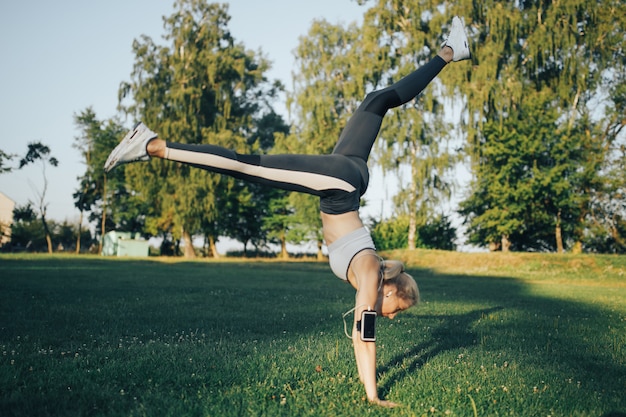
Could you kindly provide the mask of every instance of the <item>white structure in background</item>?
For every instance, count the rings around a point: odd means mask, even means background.
[[[15,207],[15,202],[8,197],[4,194],[0,192],[0,247],[6,243],[10,242],[11,238],[11,226],[13,222],[13,211]]]
[[[139,239],[139,234],[136,234],[134,239],[131,233],[127,232],[112,231],[105,234],[103,241],[102,255],[107,256],[116,256],[120,257],[124,256],[133,257],[147,257],[149,253],[149,241]]]

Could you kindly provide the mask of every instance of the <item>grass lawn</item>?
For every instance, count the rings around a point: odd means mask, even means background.
[[[391,320],[378,320],[378,366],[380,395],[403,405],[396,410],[369,405],[358,378],[351,343],[344,335],[341,314],[353,306],[354,290],[334,277],[324,262],[272,262],[132,260],[57,256],[0,256],[0,416],[465,416],[626,416],[626,257],[611,256],[530,254],[469,254],[429,251],[391,254],[404,260],[420,285],[423,303]]]

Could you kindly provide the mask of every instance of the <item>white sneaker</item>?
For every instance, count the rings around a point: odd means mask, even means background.
[[[150,157],[147,152],[146,147],[149,141],[159,136],[141,122],[138,122],[133,129],[126,134],[126,135],[110,154],[104,166],[105,173],[120,165],[127,163],[138,161],[148,161]]]
[[[453,51],[453,61],[455,62],[472,58],[469,48],[469,44],[463,19],[455,16],[452,21],[450,32],[447,39],[442,45],[450,47]]]

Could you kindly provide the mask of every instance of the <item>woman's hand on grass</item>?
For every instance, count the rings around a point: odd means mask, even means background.
[[[382,400],[378,398],[374,399],[369,401],[372,403],[381,406],[381,407],[394,408],[399,406],[399,404],[390,401],[384,400]]]

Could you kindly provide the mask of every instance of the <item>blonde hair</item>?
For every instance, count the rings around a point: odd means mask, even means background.
[[[384,284],[395,285],[396,289],[396,296],[406,301],[410,307],[420,302],[420,295],[418,285],[412,276],[405,272],[404,264],[402,262],[395,260],[389,260],[387,261],[383,261],[383,278]]]

